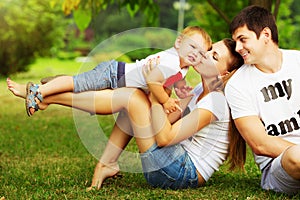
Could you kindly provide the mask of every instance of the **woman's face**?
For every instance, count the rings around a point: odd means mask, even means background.
[[[203,78],[206,77],[215,77],[223,74],[228,71],[227,70],[233,58],[229,50],[226,46],[223,41],[218,41],[220,42],[217,42],[212,45],[212,49],[205,54],[205,57],[202,57],[202,58],[199,65],[195,66],[194,68]]]

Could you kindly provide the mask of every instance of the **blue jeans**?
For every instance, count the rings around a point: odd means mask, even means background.
[[[151,148],[141,155],[141,159],[145,178],[151,186],[166,189],[173,189],[196,188],[198,185],[198,178],[196,169],[188,154],[187,153],[180,144],[175,145],[161,148],[154,144]]]
[[[99,63],[94,69],[77,75],[73,76],[74,86],[74,92],[77,93],[87,91],[95,91],[109,88],[113,89],[118,87],[118,80],[117,76],[118,66],[118,62],[114,60],[110,60],[112,61],[103,62]]]

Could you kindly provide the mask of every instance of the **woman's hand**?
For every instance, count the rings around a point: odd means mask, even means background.
[[[157,58],[149,59],[145,65],[143,67],[143,74],[145,78],[146,80],[146,78],[151,71],[160,64],[160,57],[158,56]]]

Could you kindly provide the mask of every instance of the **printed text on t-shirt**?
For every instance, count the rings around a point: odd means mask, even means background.
[[[291,96],[292,92],[292,83],[291,85],[292,80],[290,79],[286,80],[288,81],[282,81],[282,83],[277,82],[275,85],[270,85],[267,87],[265,87],[259,91],[263,92],[262,93],[264,97],[264,101],[267,102],[274,100],[280,97],[283,97],[287,95],[287,99],[289,100]]]

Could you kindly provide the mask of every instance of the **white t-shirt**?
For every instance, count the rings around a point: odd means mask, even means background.
[[[173,46],[172,48],[156,53],[158,54],[151,55],[142,60],[138,60],[134,63],[126,63],[125,68],[125,77],[126,87],[134,87],[141,88],[147,90],[147,85],[142,71],[143,67],[148,61],[149,59],[154,58],[160,57],[160,63],[157,67],[159,68],[163,75],[165,80],[171,76],[176,74],[180,71],[181,72],[183,77],[185,76],[189,68],[185,68],[181,69],[180,66],[180,59],[178,54],[175,48]]]
[[[191,111],[198,108],[209,110],[211,112],[217,117],[217,121],[213,122],[197,132],[193,136],[188,139],[181,142],[184,148],[188,153],[192,160],[196,168],[204,179],[207,181],[225,160],[228,152],[228,134],[230,118],[230,113],[224,94],[221,92],[211,92],[203,98],[197,103],[197,99],[202,92],[202,86],[200,83],[194,90],[194,95],[191,101],[188,106]]]
[[[267,134],[280,137],[300,145],[300,51],[290,50],[281,50],[283,54],[283,62],[280,70],[275,73],[264,73],[253,66],[249,65],[242,66],[231,78],[228,82],[225,89],[225,94],[231,109],[233,119],[248,116],[258,116],[264,124]],[[271,158],[263,156],[259,156],[255,155],[256,162],[260,166],[260,170],[264,168]]]

